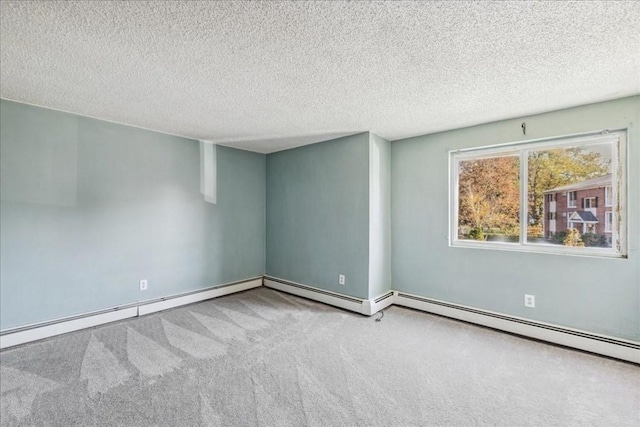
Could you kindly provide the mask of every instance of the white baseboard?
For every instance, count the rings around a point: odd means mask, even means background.
[[[516,334],[557,344],[628,361],[640,364],[640,343],[559,326],[493,312],[421,297],[395,291],[394,304],[411,308],[497,329]]]
[[[181,306],[214,298],[254,288],[262,286],[262,278],[258,278],[248,281],[215,287],[203,291],[199,291],[186,295],[167,298],[158,301],[142,304],[138,306],[138,315],[140,316]]]
[[[264,286],[292,294],[358,313],[370,316],[387,307],[393,303],[394,295],[392,290],[374,299],[362,299],[301,284],[273,277],[264,276]]]
[[[362,313],[363,299],[356,298],[296,283],[276,278],[265,276],[264,281],[264,286],[316,301],[359,313]]]
[[[16,332],[4,334],[0,336],[0,349],[2,349],[29,342],[38,340],[95,326],[137,316],[137,306],[115,310],[74,318],[69,320],[61,320],[54,323],[16,331]]]
[[[263,278],[255,278],[165,298],[155,301],[144,302],[97,312],[62,319],[1,332],[0,337],[0,349],[6,348],[78,330],[181,306],[214,298],[258,287],[263,285],[267,287],[369,316],[394,304],[444,316],[528,337],[640,364],[640,343],[526,319],[395,291],[390,291],[376,298],[368,299],[361,299],[267,276]]]
[[[51,321],[19,328],[14,331],[3,331],[0,337],[0,349],[6,348],[87,328],[125,319],[139,316],[205,300],[262,286],[262,276],[245,281],[216,286],[200,291],[195,291],[191,293],[167,297],[157,301],[143,302],[129,305],[122,308],[114,308]]]
[[[363,309],[362,314],[370,316],[375,314],[384,309],[394,304],[395,298],[395,294],[393,291],[389,291],[375,298],[364,300],[363,305]]]

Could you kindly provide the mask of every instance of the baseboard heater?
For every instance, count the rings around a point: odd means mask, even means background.
[[[292,294],[348,310],[365,315],[370,316],[387,307],[393,304],[394,296],[394,291],[388,291],[378,297],[371,299],[366,299],[358,298],[309,286],[270,276],[264,276],[264,286]]]
[[[151,300],[142,301],[110,308],[52,320],[0,331],[0,349],[6,348],[21,344],[100,325],[156,312],[214,298],[221,296],[262,286],[262,276],[241,281],[233,282]]]
[[[188,292],[58,319],[11,329],[0,331],[0,349],[129,318],[135,317],[258,287],[262,285],[295,295],[370,316],[393,304],[448,317],[532,338],[640,364],[640,343],[559,326],[447,302],[395,291],[388,291],[377,297],[370,299],[357,298],[269,276],[265,276],[225,284]]]
[[[607,356],[616,358],[640,364],[640,343],[588,332],[530,320],[466,306],[399,292],[395,292],[394,304],[444,316],[528,337]]]

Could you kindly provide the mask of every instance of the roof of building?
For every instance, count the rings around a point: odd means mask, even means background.
[[[599,222],[597,217],[590,211],[576,211],[571,214],[569,219],[573,221],[577,220],[576,219],[576,214],[582,221],[583,222]]]
[[[610,186],[612,183],[612,174],[606,174],[606,175],[570,184],[563,186],[558,187],[544,191],[544,193],[556,192],[573,190],[577,190]]]

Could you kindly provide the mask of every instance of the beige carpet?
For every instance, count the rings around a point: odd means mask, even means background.
[[[85,330],[3,351],[0,355],[1,425],[70,425],[257,426],[458,426],[481,425],[518,426],[640,426],[640,367],[634,365],[521,338],[432,315],[396,307],[388,308],[382,322],[264,288],[257,289],[152,315]]]

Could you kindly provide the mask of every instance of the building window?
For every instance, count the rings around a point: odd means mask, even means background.
[[[580,137],[563,137],[450,152],[451,188],[450,225],[450,244],[454,246],[574,254],[612,256],[626,256],[626,214],[622,208],[619,223],[613,224],[611,212],[598,219],[598,198],[612,204],[615,212],[617,203],[611,194],[615,191],[620,201],[624,200],[623,193],[625,177],[626,132],[604,132]],[[555,203],[558,195],[566,195],[566,208]],[[554,221],[561,215],[567,221]],[[605,228],[610,235],[604,237]]]
[[[606,187],[605,188],[605,206],[609,207],[613,205],[613,188],[612,186],[608,186]]]
[[[608,211],[606,212],[605,213],[605,224],[604,231],[607,233],[611,233],[613,228],[612,223],[613,225],[613,212],[609,211]]]
[[[597,197],[585,197],[587,198],[583,198],[583,208],[586,209],[596,208],[597,206]]]

